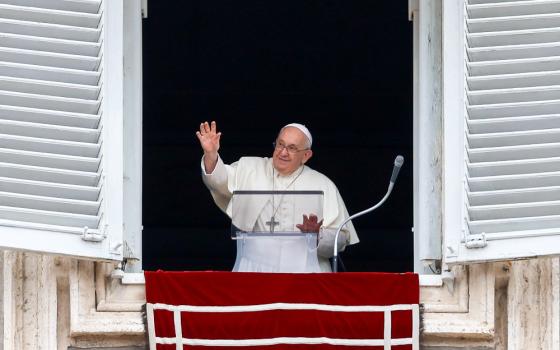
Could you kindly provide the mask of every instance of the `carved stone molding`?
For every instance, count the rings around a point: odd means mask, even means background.
[[[11,251],[1,251],[2,257],[0,261],[2,280],[2,349],[30,350],[43,349],[51,350],[66,349],[70,346],[85,347],[146,346],[145,329],[143,315],[138,305],[142,304],[144,299],[142,287],[130,288],[116,284],[109,278],[95,277],[96,263],[89,261],[82,261],[67,257],[59,257]],[[96,299],[96,290],[105,291]],[[103,282],[102,286],[96,286],[98,279]],[[97,305],[103,306],[98,310]]]
[[[494,326],[494,289],[495,277],[493,264],[477,264],[466,267],[454,266],[455,280],[455,287],[452,296],[444,285],[437,287],[421,287],[421,302],[424,306],[421,323],[422,327],[421,337],[423,345],[452,345],[458,342],[467,342],[472,346],[486,346],[492,343],[495,335]]]
[[[111,278],[111,273],[114,268],[114,264],[104,263],[95,263],[95,277],[96,299],[97,304],[96,308],[98,312],[106,311],[119,312],[140,312],[145,304],[145,284],[129,284],[123,285],[120,279]]]
[[[468,294],[469,290],[468,281],[468,268],[461,266],[457,266],[452,270],[455,277],[452,290],[451,292],[448,287],[442,283],[434,286],[421,286],[420,291],[420,301],[423,306],[424,313],[464,313],[468,312]]]
[[[142,313],[137,308],[134,302],[127,306],[120,306],[111,297],[116,294],[107,284],[108,279],[102,277],[96,276],[95,271],[96,263],[89,261],[84,261],[72,260],[69,274],[70,280],[70,303],[71,307],[70,326],[70,336],[96,335],[133,335],[144,336],[145,332],[144,322]],[[96,301],[96,291],[101,291],[100,299]],[[102,304],[102,310],[97,309],[98,304]],[[99,281],[102,285],[96,287],[96,281]],[[137,311],[124,310],[127,309],[132,309],[136,308]],[[109,311],[113,306],[114,311]],[[107,302],[108,295],[110,299]]]

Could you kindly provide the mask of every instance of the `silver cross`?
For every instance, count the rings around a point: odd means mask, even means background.
[[[280,223],[280,222],[274,220],[274,216],[272,216],[270,221],[265,222],[266,225],[270,226],[270,232],[274,232],[274,227],[281,224]]]

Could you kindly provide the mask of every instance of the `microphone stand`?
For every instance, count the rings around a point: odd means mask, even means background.
[[[334,252],[332,262],[333,260],[333,271],[334,273],[338,272],[338,239],[340,232],[345,225],[350,221],[358,217],[366,214],[376,209],[382,205],[387,199],[390,195],[393,189],[396,178],[401,167],[403,163],[403,156],[397,156],[393,172],[387,192],[385,195],[377,204],[372,207],[357,213],[347,218],[343,222],[338,228],[335,235],[334,244]]]

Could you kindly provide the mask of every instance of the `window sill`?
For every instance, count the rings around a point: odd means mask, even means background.
[[[142,272],[140,273],[125,273],[123,278],[122,279],[121,283],[124,285],[140,285],[145,284],[144,273]]]
[[[441,287],[443,284],[442,275],[419,275],[419,279],[420,287]],[[121,283],[124,285],[138,285],[145,284],[144,273],[125,273],[122,279]]]

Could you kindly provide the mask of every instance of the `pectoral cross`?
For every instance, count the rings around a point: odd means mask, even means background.
[[[274,220],[274,216],[272,216],[270,221],[265,222],[266,225],[270,226],[270,232],[274,232],[274,227],[281,224],[280,223],[280,222]]]

